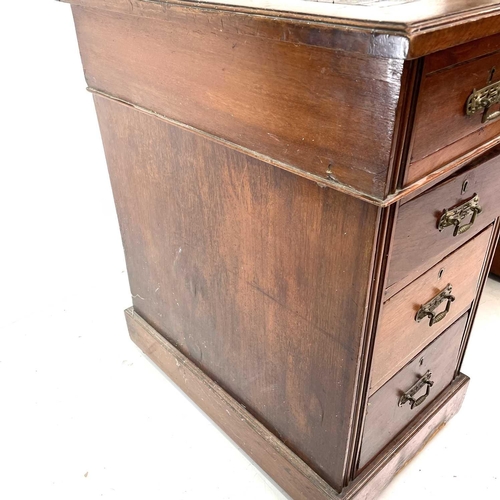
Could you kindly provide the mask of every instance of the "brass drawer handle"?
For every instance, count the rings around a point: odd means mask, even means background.
[[[452,285],[448,284],[444,290],[443,290],[427,303],[422,305],[416,315],[415,320],[419,323],[426,317],[430,317],[429,326],[432,326],[445,318],[449,311],[452,303],[456,298],[451,294],[452,290]],[[434,312],[443,301],[447,301],[446,307],[444,311],[438,313]]]
[[[445,228],[449,226],[454,226],[454,230],[453,237],[464,233],[467,231],[473,226],[477,216],[482,212],[482,208],[479,204],[479,196],[475,193],[472,198],[461,205],[453,209],[444,209],[442,214],[438,222],[438,229],[440,232]],[[469,216],[471,217],[469,222],[463,225],[460,225],[463,220]]]
[[[428,370],[416,383],[416,384],[412,387],[400,397],[398,404],[399,408],[403,406],[408,402],[410,403],[410,407],[413,411],[414,408],[419,406],[426,400],[430,393],[430,390],[434,383],[431,379],[433,374]],[[418,398],[416,400],[414,396],[426,385],[426,393]]]
[[[490,112],[490,108],[494,105],[500,103],[500,80],[487,86],[479,90],[474,89],[468,99],[466,105],[466,115],[469,116],[479,111],[483,111],[482,124],[500,117],[500,111]]]

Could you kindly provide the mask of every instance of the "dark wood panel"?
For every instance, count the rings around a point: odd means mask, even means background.
[[[359,476],[349,489],[350,495],[345,496],[353,500],[375,500],[383,489],[391,480],[409,461],[415,455],[428,443],[432,438],[461,408],[469,383],[469,378],[460,373],[450,386],[434,401],[430,404],[430,408],[418,415],[392,443],[386,447],[385,452],[379,455],[364,468],[360,470]]]
[[[349,460],[350,479],[357,475],[358,467],[358,461],[368,399],[371,364],[375,336],[383,301],[387,261],[386,257],[393,231],[393,226],[398,206],[393,204],[389,209],[383,210],[379,226],[379,232],[377,248],[372,275],[372,285],[370,305],[367,312],[366,333],[366,339],[361,358],[362,368],[358,378],[360,382],[358,388],[356,399],[359,403],[354,418]]]
[[[459,15],[455,22],[451,21],[449,25],[433,25],[429,23],[424,27],[416,28],[411,36],[409,51],[407,58],[412,59],[422,57],[433,53],[473,41],[475,42],[480,39],[498,34],[500,27],[500,15],[490,15],[484,16],[469,16],[466,18]],[[443,8],[453,3],[449,0],[444,0],[446,4]],[[428,0],[433,4],[438,3],[434,0]],[[472,7],[472,3],[465,0]],[[495,8],[499,8],[498,3]]]
[[[478,112],[468,117],[465,112],[465,106],[468,98],[474,89],[479,89],[500,80],[500,37],[496,36],[477,43],[472,47],[467,45],[461,49],[449,49],[449,54],[440,52],[426,57],[415,120],[413,145],[411,152],[411,160],[406,179],[406,184],[412,183],[445,164],[463,155],[500,134],[500,120],[482,123],[483,113]],[[463,59],[470,56],[470,60]]]
[[[481,38],[481,40],[455,46],[449,49],[437,52],[425,58],[425,73],[429,75],[435,72],[451,68],[476,59],[485,57],[487,55],[500,51],[500,33],[492,36]]]
[[[369,399],[360,459],[360,467],[364,467],[371,460],[391,441],[398,435],[411,420],[428,406],[453,380],[458,363],[460,348],[464,333],[467,320],[466,314],[450,327],[419,354],[407,365],[374,394]],[[432,374],[431,381],[434,383],[426,400],[421,404],[411,409],[409,403],[399,407],[398,403],[401,396],[412,387],[429,370]],[[425,386],[416,394],[415,398],[422,396],[425,392]]]
[[[401,206],[397,218],[387,281],[386,299],[390,297],[448,254],[456,249],[471,237],[477,234],[500,215],[500,148],[497,147],[468,168]],[[453,228],[449,227],[440,232],[438,228],[438,222],[444,210],[452,209],[472,198],[474,194],[478,194],[482,211],[475,223],[467,232],[454,236]],[[463,192],[464,182],[467,182],[467,190]]]
[[[420,240],[410,241],[430,219],[417,195],[500,141],[500,121],[483,126],[475,116],[463,121],[463,103],[487,66],[495,65],[500,53],[499,2],[458,0],[422,0],[375,2],[368,5],[270,0],[232,0],[238,5],[177,0],[71,0],[86,77],[95,97],[125,249],[134,307],[126,313],[132,339],[294,498],[317,500],[368,500],[376,497],[385,484],[459,407],[468,380],[458,373],[477,304],[477,294],[492,259],[492,228],[500,200],[492,195],[495,175],[484,166],[468,173],[469,192],[456,194],[464,179],[454,178],[438,198],[431,190],[426,201],[458,203],[481,186],[482,215],[464,238],[436,238],[435,219],[444,207],[432,209],[433,225],[423,229],[431,244],[419,249]],[[391,402],[428,364],[437,380],[430,399],[416,411],[394,412]],[[414,326],[415,311],[447,284],[451,281],[456,299],[449,314],[437,327]],[[393,377],[394,373],[424,348],[425,355]],[[463,342],[465,319],[438,336],[469,309],[470,313]],[[475,44],[455,45],[488,36]],[[383,455],[375,456],[390,441]]]
[[[411,168],[412,174],[415,178],[414,182],[408,181],[405,186],[411,190],[421,186],[425,187],[430,186],[429,182],[432,178],[434,173],[441,171],[441,179],[479,157],[486,152],[495,147],[500,143],[500,131],[498,123],[493,122],[486,128],[482,128],[478,130],[422,159],[412,163]]]
[[[238,445],[289,494],[296,500],[374,500],[381,492],[393,477],[460,408],[468,385],[468,378],[462,375],[424,412],[418,416],[401,436],[395,440],[389,452],[383,457],[374,460],[361,475],[339,494],[327,484],[241,405],[156,331],[131,308],[126,311],[127,324],[131,338],[152,361],[175,383]]]
[[[372,264],[380,210],[374,206],[276,168],[140,112],[101,97],[95,97],[124,243],[134,305],[137,312],[242,404],[327,481],[339,490],[343,486],[358,376]]]
[[[496,251],[491,268],[491,272],[496,275],[500,277],[500,245],[499,245],[496,250]]]
[[[162,20],[73,7],[87,83],[90,87],[226,140],[237,146],[277,161],[281,167],[328,184],[346,186],[354,193],[359,192],[380,200],[386,195],[393,151],[393,139],[404,61],[335,49],[336,36],[330,36],[332,47],[322,47],[309,43],[323,36],[315,27],[291,27],[283,20],[239,15],[225,12],[212,13],[174,9]]]
[[[380,322],[376,337],[372,364],[371,381],[371,395],[380,388],[384,383],[446,328],[452,324],[470,305],[476,296],[478,281],[481,273],[492,234],[493,224],[477,236],[430,269],[423,275],[384,303]],[[452,285],[452,294],[455,298],[451,305],[450,311],[445,318],[430,327],[428,318],[418,322],[414,319],[420,307],[425,304],[446,288],[448,284]],[[446,302],[436,309],[440,312],[445,308]]]
[[[339,498],[336,492],[316,474],[277,438],[250,414],[247,409],[236,401],[178,350],[165,339],[131,308],[125,311],[130,337],[152,361],[159,366],[180,389],[189,397],[238,445],[283,488],[296,500],[335,500]]]

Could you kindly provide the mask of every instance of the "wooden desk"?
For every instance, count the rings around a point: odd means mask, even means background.
[[[131,337],[210,417],[296,500],[374,499],[403,465],[459,410],[469,380],[459,371],[499,232],[500,112],[500,2],[437,0],[326,3],[301,0],[240,0],[207,2],[126,0],[71,0],[87,83],[95,99],[124,244],[133,302],[126,314]]]

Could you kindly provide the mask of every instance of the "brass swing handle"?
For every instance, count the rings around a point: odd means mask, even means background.
[[[431,327],[445,318],[449,311],[452,303],[456,298],[451,294],[452,290],[452,285],[448,284],[445,289],[428,302],[422,305],[417,313],[415,319],[419,324],[424,318],[428,317],[430,318],[429,325]],[[436,313],[436,309],[446,300],[446,309],[439,313]]]
[[[483,111],[482,124],[500,117],[500,110],[494,112],[490,112],[490,108],[494,105],[500,103],[500,80],[487,86],[479,90],[474,89],[466,102],[466,115],[469,116],[479,111]]]
[[[438,223],[437,227],[440,232],[448,226],[454,226],[454,230],[453,237],[464,233],[472,227],[478,215],[482,212],[482,208],[479,204],[479,196],[475,193],[473,197],[459,206],[453,209],[444,209]],[[462,226],[461,223],[466,217],[470,217],[470,221]]]
[[[412,410],[416,407],[420,406],[427,398],[434,383],[431,379],[433,374],[428,370],[416,383],[416,384],[412,387],[400,397],[398,404],[399,408],[403,406],[408,402],[410,403],[410,407]],[[426,388],[426,393],[415,400],[415,395],[425,386]]]

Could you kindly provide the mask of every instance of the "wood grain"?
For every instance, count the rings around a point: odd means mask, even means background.
[[[361,28],[404,36],[412,43],[407,57],[413,58],[499,32],[498,19],[500,9],[497,0],[404,0],[396,0],[356,2],[352,1],[331,2],[318,2],[298,0],[212,0],[203,0],[198,3],[182,0],[62,0],[77,5],[98,7],[107,10],[137,14],[143,16],[150,15],[160,9],[164,11],[180,6],[185,8],[247,13],[264,16],[290,18],[296,20],[302,20],[328,22],[352,29]]]
[[[359,467],[363,467],[370,461],[407,426],[410,421],[427,407],[453,380],[459,359],[459,353],[464,334],[467,318],[466,314],[451,326],[420,353],[407,365],[374,394],[369,399]],[[408,403],[401,407],[398,406],[399,398],[416,383],[427,371],[431,371],[433,384],[428,398],[419,406],[411,409]],[[416,397],[420,396],[426,392],[423,388]]]
[[[500,170],[500,148],[496,147],[480,159],[474,162],[466,169],[455,175],[450,177],[440,184],[408,202],[401,205],[396,222],[387,282],[386,300],[451,252],[482,230],[500,215],[500,178],[497,174]],[[469,231],[455,237],[452,228],[447,228],[440,232],[437,226],[443,211],[456,207],[473,197],[478,194],[482,211]],[[467,182],[467,190],[462,194],[464,182]]]
[[[481,124],[479,115],[463,120],[464,101],[500,60],[500,5],[497,1],[475,0],[344,1],[332,3],[289,0],[230,0],[234,3],[149,0],[67,0],[72,4],[86,80],[94,94],[125,250],[134,307],[126,313],[131,338],[293,497],[299,500],[373,500],[392,477],[459,408],[469,379],[458,373],[499,228],[498,148],[475,160],[500,142],[500,121]],[[437,216],[478,192],[483,211],[470,231],[458,238],[436,231]],[[431,398],[415,412],[393,407],[391,401],[428,365],[437,379]],[[433,327],[414,321],[416,311],[450,282],[456,299],[447,317]],[[471,159],[475,163],[455,175]]]
[[[257,36],[292,43],[298,43],[346,51],[359,54],[369,54],[375,57],[405,59],[408,47],[408,40],[402,36],[381,36],[377,33],[329,22],[323,19],[316,21],[309,17],[292,16],[290,12],[283,16],[268,10],[257,11],[249,9],[240,9],[229,6],[205,5],[193,2],[173,1],[164,2],[160,1],[134,0],[67,0],[74,5],[117,13],[133,15],[147,19],[168,20],[172,13],[195,13],[200,11],[214,13],[233,13],[237,12],[241,20],[252,25],[255,17],[270,18],[270,22],[259,24],[260,29]],[[285,31],[287,36],[282,36]]]
[[[381,319],[376,337],[372,363],[371,382],[371,395],[378,389],[401,368],[461,315],[470,305],[476,296],[478,282],[492,234],[492,225],[477,236],[433,267],[423,275],[383,304]],[[430,327],[428,320],[424,319],[419,324],[415,320],[415,316],[421,306],[429,301],[448,285],[452,284],[455,299],[448,315],[440,322]],[[437,309],[443,310],[444,305]]]
[[[325,188],[139,112],[96,95],[96,104],[123,238],[134,306],[137,312],[262,422],[299,456],[333,486],[340,490],[346,480],[348,451],[361,355],[375,241],[378,230],[379,208]]]
[[[450,174],[472,161],[473,161],[492,148],[496,147],[500,142],[499,128],[497,123],[493,122],[486,128],[482,128],[475,132],[466,136],[455,143],[449,145],[422,159],[412,163],[411,169],[413,174],[415,174],[415,180],[406,184],[397,198],[404,199],[406,194],[406,187],[410,187],[409,193],[416,187],[429,188],[432,184],[428,182],[433,178],[433,175],[436,171],[441,170],[441,179],[445,178],[446,174]]]
[[[432,438],[461,408],[469,383],[469,378],[463,374],[459,374],[452,384],[433,402],[427,410],[416,416],[401,434],[385,449],[384,453],[380,454],[364,468],[360,470],[358,479],[350,485],[349,492],[353,500],[374,500],[393,478]]]
[[[353,421],[350,444],[350,451],[348,459],[349,469],[349,478],[355,478],[358,468],[358,462],[365,419],[366,407],[368,400],[370,374],[375,336],[383,300],[387,261],[387,254],[393,232],[393,226],[398,206],[394,205],[382,211],[379,228],[378,242],[372,272],[372,289],[370,293],[370,302],[367,313],[365,338],[361,358],[361,369],[358,377],[359,383],[357,388],[356,399],[358,403]]]
[[[474,89],[480,89],[500,79],[500,71],[492,75],[493,68],[500,68],[500,36],[494,36],[478,42],[428,56],[425,62],[415,118],[413,146],[405,184],[410,184],[423,177],[438,167],[461,156],[500,134],[500,120],[494,120],[486,124],[482,123],[482,113],[478,112],[470,116],[465,115],[465,103]]]
[[[412,59],[422,57],[443,50],[473,41],[498,34],[500,25],[500,17],[498,14],[498,3],[494,7],[497,11],[484,15],[479,12],[473,12],[468,16],[464,16],[460,18],[460,14],[454,19],[448,18],[449,23],[441,24],[435,21],[431,21],[422,25],[411,28],[409,52],[407,58]],[[448,0],[444,0],[447,5],[440,5],[445,8],[453,3]],[[470,1],[468,5],[474,9],[474,5]]]
[[[131,338],[151,360],[163,370],[169,377],[189,397],[238,445],[282,487],[296,500],[323,500],[338,499],[337,493],[254,417],[247,409],[235,400],[201,370],[154,329],[131,308],[124,311]]]
[[[379,199],[384,198],[389,182],[387,178],[392,158],[393,137],[404,61],[335,49],[336,36],[330,36],[332,46],[327,48],[308,44],[322,35],[314,27],[295,28],[289,38],[290,27],[284,21],[221,12],[209,14],[202,11],[170,11],[167,19],[159,20],[73,7],[87,84],[92,88],[213,135],[254,153],[280,161],[299,174],[303,172],[314,175],[317,180],[333,186],[340,184]]]
[[[405,48],[402,36],[378,36],[365,30],[352,30],[336,25],[234,12],[212,6],[204,10],[190,4],[153,2],[121,2],[117,0],[85,0],[75,3],[74,12],[87,81],[90,88],[226,141],[228,145],[293,172],[384,206],[399,199],[397,188],[400,137],[406,130],[408,115],[402,125],[397,122],[401,102],[411,91],[413,82],[404,75]],[[494,122],[485,129],[475,117],[467,120],[466,129],[474,120],[474,131],[453,140],[447,137],[463,120],[463,102],[458,106],[441,81],[427,89],[424,77],[423,92],[427,95],[419,99],[412,159],[404,186],[411,186],[434,170],[480,153],[484,143],[500,137],[500,125]],[[495,35],[480,41],[486,51],[492,52],[500,37]],[[449,57],[473,57],[474,51],[451,48]],[[421,145],[431,148],[440,137],[445,142],[431,153],[419,151]],[[429,121],[437,124],[434,132],[427,126],[428,112],[438,114]],[[452,126],[443,127],[441,122],[452,113]],[[431,56],[430,69],[444,58]]]
[[[143,352],[232,439],[239,446],[290,495],[296,500],[372,500],[377,496],[402,466],[415,455],[437,430],[459,410],[468,384],[468,378],[462,375],[424,412],[415,419],[404,434],[395,441],[390,452],[382,459],[378,459],[364,470],[361,475],[339,494],[326,483],[298,457],[249,413],[247,409],[236,401],[153,328],[130,307],[125,313],[130,336]]]
[[[425,72],[428,76],[435,72],[453,68],[478,58],[483,58],[487,55],[497,53],[500,49],[500,34],[481,38],[482,40],[458,45],[446,50],[437,51],[425,58]]]

